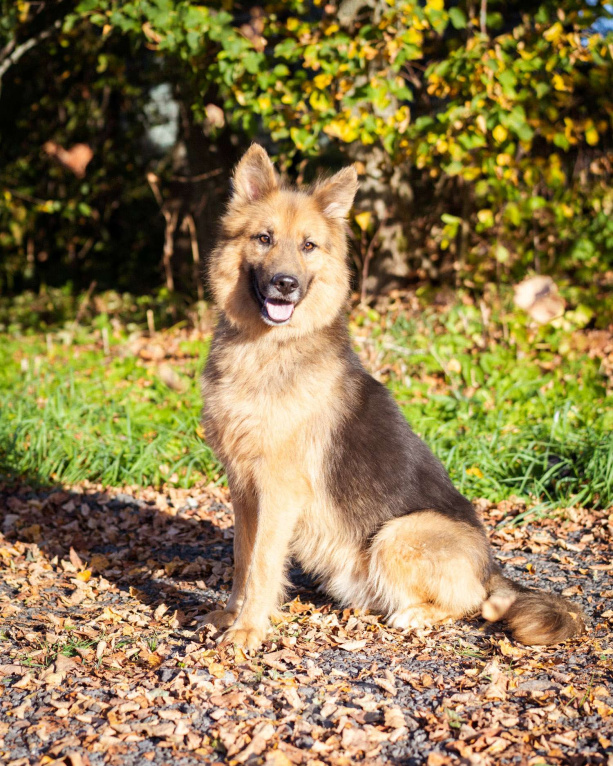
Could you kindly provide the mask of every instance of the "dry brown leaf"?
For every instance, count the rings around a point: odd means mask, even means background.
[[[282,751],[278,750],[274,750],[269,752],[266,757],[265,766],[293,766],[294,761],[290,760]]]
[[[62,165],[73,172],[76,177],[83,178],[87,167],[94,155],[90,146],[83,143],[74,144],[70,149],[66,150],[54,141],[47,141],[43,146],[44,151],[51,157],[55,158]]]
[[[368,643],[367,639],[359,639],[345,642],[338,645],[338,648],[348,652],[352,652],[357,651],[365,647]]]
[[[226,669],[221,663],[211,662],[208,666],[208,672],[217,678],[223,678],[226,673]]]
[[[395,706],[385,708],[384,713],[384,720],[385,726],[393,729],[397,729],[405,726],[406,723],[404,713],[400,707]]]
[[[96,553],[91,556],[89,563],[89,569],[94,573],[100,573],[109,568],[110,562],[108,558],[104,554]]]
[[[161,364],[158,369],[158,374],[163,383],[171,389],[180,393],[184,392],[186,389],[185,383],[171,366],[167,364]]]
[[[550,276],[536,276],[524,280],[514,287],[515,293],[514,300],[516,305],[526,311],[538,324],[545,324],[564,313],[565,302],[558,294],[558,288]]]

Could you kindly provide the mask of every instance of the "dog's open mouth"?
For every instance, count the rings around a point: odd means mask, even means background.
[[[289,322],[293,314],[296,305],[294,302],[280,299],[270,298],[265,298],[262,294],[259,287],[255,273],[252,273],[252,289],[260,308],[262,318],[267,324],[274,325],[281,325]]]
[[[262,310],[265,311],[269,319],[276,323],[284,323],[290,320],[296,305],[292,303],[274,299],[265,299]]]

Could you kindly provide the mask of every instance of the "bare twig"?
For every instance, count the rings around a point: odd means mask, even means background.
[[[104,325],[101,332],[102,335],[103,349],[105,356],[110,356],[110,347],[108,327]]]
[[[31,49],[39,43],[52,35],[55,30],[59,29],[62,25],[62,19],[58,19],[51,27],[41,31],[39,34],[33,37],[16,47],[11,47],[10,43],[3,49],[0,61],[0,87],[3,76],[10,67],[16,63]]]
[[[206,172],[193,176],[171,176],[170,180],[175,182],[184,183],[190,183],[199,182],[207,179],[213,177],[222,173],[224,169],[223,168],[219,168],[211,171]]]
[[[487,28],[486,24],[487,14],[487,0],[481,0],[480,13],[480,30],[483,35],[487,35]]]
[[[80,305],[73,324],[73,331],[77,328],[94,291],[97,285],[97,281],[93,280],[90,284],[86,294],[83,299]]]
[[[159,187],[159,178],[153,173],[147,173],[147,179],[165,220],[165,233],[163,253],[163,264],[165,272],[166,286],[169,292],[174,292],[174,278],[172,270],[172,257],[174,250],[174,234],[176,230],[178,222],[178,211],[169,209],[161,194]]]
[[[198,298],[199,302],[204,299],[204,291],[202,283],[202,277],[200,269],[200,255],[195,222],[191,213],[189,213],[184,217],[183,225],[189,234],[194,264],[194,275],[196,283]]]
[[[174,251],[174,235],[178,222],[178,212],[164,209],[162,211],[166,222],[163,255],[163,263],[165,272],[166,286],[170,293],[174,292],[174,278],[172,270],[172,258]]]
[[[159,180],[158,176],[153,173],[147,173],[147,180],[152,190],[158,204],[160,208],[164,208],[164,201],[159,188]]]
[[[77,260],[84,258],[89,252],[93,246],[95,242],[94,238],[90,236],[86,241],[82,247],[77,254]]]
[[[154,314],[152,310],[148,309],[146,313],[147,322],[150,335],[152,338],[155,334],[155,327]]]
[[[35,204],[40,205],[44,205],[47,201],[39,198],[33,197],[29,195],[18,192],[12,189],[9,189],[10,194],[14,197],[21,200]]]
[[[366,282],[368,275],[368,269],[374,253],[378,236],[382,227],[386,222],[388,218],[383,218],[380,222],[370,242],[365,254],[362,265],[360,300],[361,304],[364,304],[366,299]]]
[[[15,39],[12,39],[6,44],[0,52],[0,62],[4,61],[13,50],[14,50],[16,43]]]

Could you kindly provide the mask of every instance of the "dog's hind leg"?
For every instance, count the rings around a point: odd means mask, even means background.
[[[227,628],[233,624],[243,604],[248,574],[254,545],[257,525],[257,500],[254,492],[236,485],[229,475],[229,482],[235,518],[234,533],[234,571],[231,595],[224,609],[210,612],[205,617],[204,624],[211,624],[218,628]]]
[[[413,628],[425,626],[451,618],[457,618],[478,612],[487,595],[486,586],[491,570],[491,557],[487,540],[481,529],[466,522],[454,520],[437,511],[419,511],[388,521],[374,538],[371,549],[369,573],[369,585],[375,596],[376,607],[386,612],[388,623],[397,628]]]

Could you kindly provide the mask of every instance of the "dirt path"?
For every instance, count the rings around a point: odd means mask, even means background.
[[[574,511],[562,518],[492,532],[492,540],[506,570],[527,584],[553,589],[582,604],[591,621],[587,636],[553,649],[530,649],[511,642],[504,633],[477,620],[408,634],[387,629],[376,616],[338,610],[296,571],[294,591],[270,640],[254,658],[218,648],[212,636],[197,623],[231,584],[232,515],[224,490],[117,491],[92,486],[62,490],[0,487],[0,684],[0,762],[16,766],[28,764],[222,764],[405,764],[613,764],[613,571],[612,516],[607,512]],[[490,529],[504,516],[522,510],[510,502],[492,508],[479,504]]]

